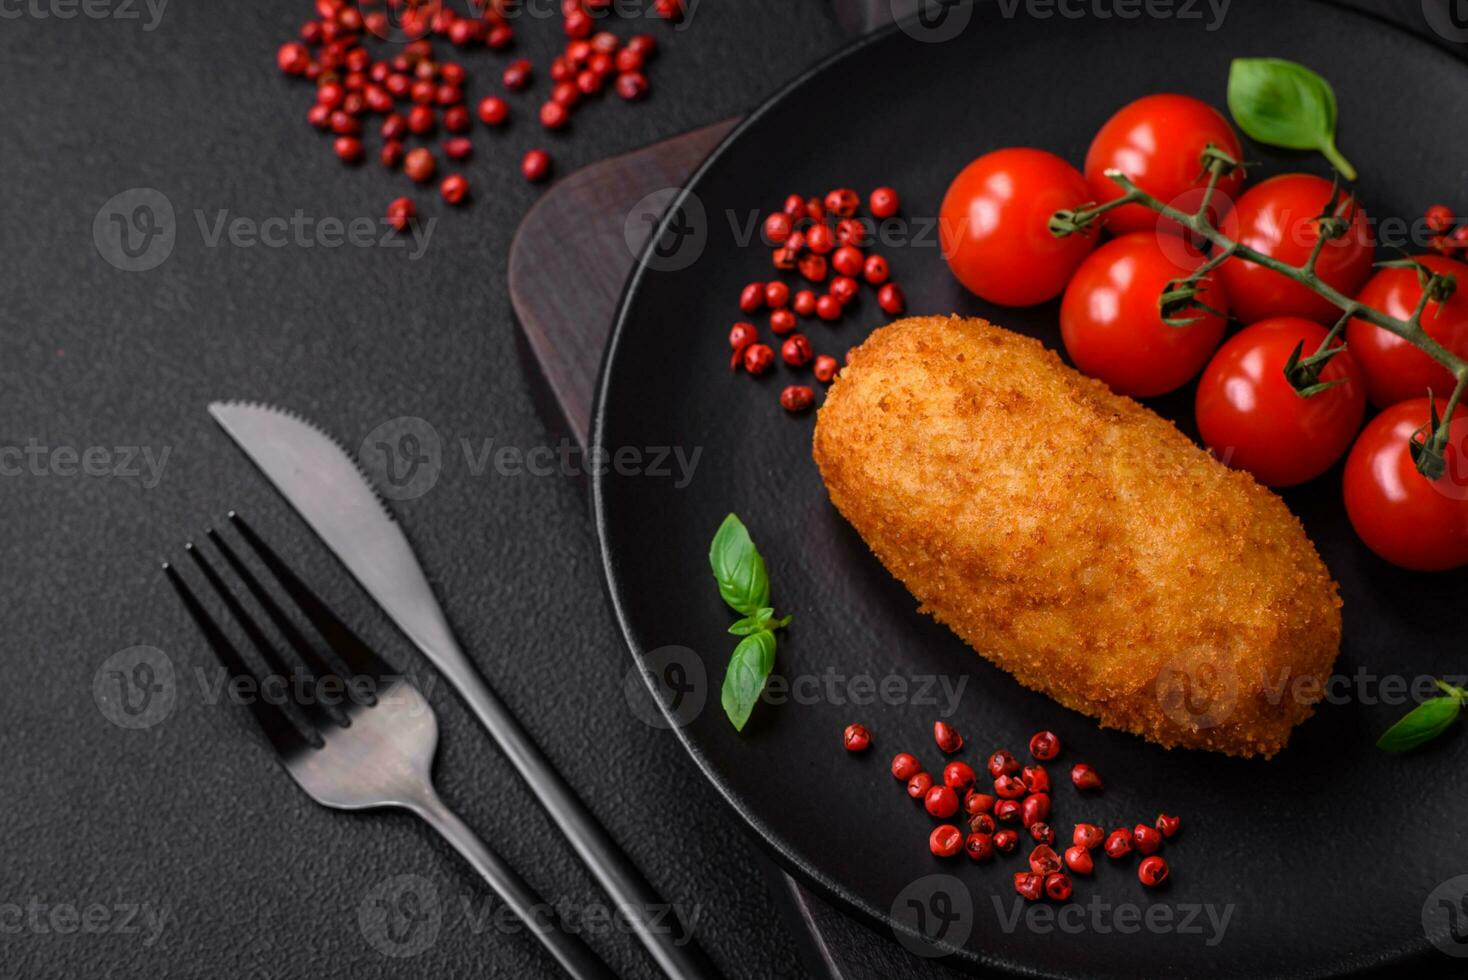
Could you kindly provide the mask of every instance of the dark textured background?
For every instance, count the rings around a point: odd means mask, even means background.
[[[355,445],[379,423],[404,415],[430,421],[445,443],[445,470],[433,491],[396,507],[467,649],[553,761],[666,896],[698,914],[704,944],[731,976],[799,976],[795,949],[776,913],[751,840],[668,734],[640,723],[622,694],[630,659],[606,609],[583,489],[572,479],[470,473],[457,440],[528,448],[560,439],[534,406],[505,291],[506,250],[519,219],[538,192],[518,177],[518,159],[533,142],[552,147],[561,171],[742,111],[844,37],[821,2],[710,0],[683,32],[650,23],[665,48],[651,72],[655,98],[635,109],[611,97],[579,112],[570,131],[547,139],[528,117],[539,99],[514,100],[520,119],[502,135],[475,128],[474,206],[451,214],[429,191],[413,194],[440,222],[420,262],[397,250],[205,247],[195,215],[375,217],[411,184],[373,164],[347,170],[304,119],[311,87],[276,72],[273,53],[309,14],[309,0],[171,0],[156,31],[119,20],[0,19],[0,168],[10,203],[0,229],[4,323],[0,362],[0,446],[147,446],[170,451],[159,486],[114,477],[0,477],[5,648],[0,720],[6,759],[0,769],[0,904],[148,903],[174,916],[155,946],[134,935],[59,935],[0,929],[0,975],[30,977],[547,976],[546,959],[528,938],[472,929],[459,899],[483,912],[487,892],[443,842],[406,814],[340,815],[313,804],[278,770],[241,707],[206,703],[190,671],[213,666],[157,565],[232,506],[244,511],[378,645],[410,670],[428,671],[203,412],[210,398],[251,397],[291,406]],[[437,772],[442,795],[546,896],[584,905],[604,900],[527,791],[450,691],[431,692],[444,731]],[[163,649],[182,674],[172,716],[147,731],[123,731],[106,720],[92,699],[93,674],[112,653],[140,643]],[[146,185],[168,196],[178,215],[177,249],[164,265],[145,274],[117,271],[93,248],[93,217],[113,194]],[[377,884],[409,872],[434,882],[445,910],[439,941],[414,959],[385,958],[358,931],[358,907]],[[623,976],[653,975],[637,945],[617,933],[591,939]],[[525,26],[519,48],[543,66],[560,34],[557,20]],[[508,58],[485,51],[464,57],[476,92],[486,90]]]
[[[444,440],[445,470],[430,493],[395,505],[466,647],[537,740],[666,896],[698,914],[702,942],[731,977],[801,976],[796,949],[753,843],[668,734],[644,726],[622,693],[629,660],[605,607],[583,489],[574,478],[471,474],[457,443],[554,446],[562,433],[535,405],[536,381],[521,359],[504,285],[505,250],[535,191],[514,174],[520,154],[534,142],[552,147],[561,171],[742,111],[843,40],[820,0],[705,0],[687,31],[651,25],[664,44],[650,104],[634,110],[610,98],[578,113],[569,133],[547,138],[525,118],[502,134],[476,133],[475,205],[450,214],[426,191],[414,194],[440,222],[420,262],[399,250],[206,247],[195,216],[372,218],[409,185],[373,165],[346,171],[304,121],[310,89],[275,72],[273,52],[307,15],[308,0],[170,0],[156,31],[137,21],[21,17],[0,19],[0,167],[8,204],[1,226],[0,447],[145,447],[169,452],[162,481],[59,475],[0,476],[0,602],[8,639],[0,704],[5,764],[0,770],[0,977],[549,976],[545,959],[528,939],[493,929],[483,887],[432,833],[406,815],[333,813],[311,804],[277,768],[240,707],[208,703],[192,672],[212,665],[156,567],[230,507],[239,507],[390,657],[431,683],[428,671],[206,417],[203,404],[215,397],[258,397],[300,410],[355,445],[379,424],[404,415],[426,419]],[[528,793],[453,696],[441,687],[429,692],[444,731],[437,775],[444,797],[546,896],[583,908],[603,900]],[[170,259],[151,273],[117,271],[93,247],[93,218],[111,196],[134,187],[158,188],[175,206],[179,239]],[[163,649],[180,673],[175,709],[152,729],[125,732],[108,721],[93,698],[93,679],[109,655],[141,643]],[[406,873],[427,878],[441,899],[439,939],[412,959],[386,957],[363,938],[357,912],[379,887]],[[156,944],[137,934],[57,935],[16,926],[10,906],[147,905],[170,916]],[[624,976],[653,975],[634,942],[605,931],[591,940]],[[911,962],[892,945],[847,960],[853,974],[894,975]],[[520,48],[542,66],[559,32],[548,22],[522,29]],[[476,93],[488,88],[507,58],[486,52],[465,57]],[[1397,15],[1421,31],[1419,4],[1356,1]],[[863,943],[861,930],[827,920],[848,942]]]

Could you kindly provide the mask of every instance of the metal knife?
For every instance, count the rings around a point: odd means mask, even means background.
[[[322,430],[292,413],[257,403],[211,402],[209,412],[395,623],[458,691],[636,932],[637,936],[665,973],[672,978],[715,978],[718,973],[670,909],[543,755],[461,650],[406,538],[352,455]]]

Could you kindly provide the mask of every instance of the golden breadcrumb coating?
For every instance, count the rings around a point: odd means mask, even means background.
[[[1020,682],[1076,710],[1155,742],[1247,756],[1273,756],[1314,708],[1296,692],[1319,694],[1338,652],[1341,626],[1337,587],[1299,523],[1281,500],[1246,473],[1226,468],[1153,411],[1068,367],[1041,343],[976,318],[907,318],[875,332],[853,355],[819,413],[812,450],[832,500],[886,566],[933,616]]]

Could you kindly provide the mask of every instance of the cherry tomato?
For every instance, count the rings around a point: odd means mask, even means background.
[[[1305,264],[1319,236],[1316,218],[1323,213],[1332,193],[1331,181],[1309,174],[1285,174],[1264,181],[1242,194],[1220,228],[1230,238],[1265,255],[1296,267]],[[1254,263],[1234,257],[1217,271],[1233,303],[1233,313],[1245,324],[1275,316],[1298,316],[1324,323],[1334,323],[1342,312],[1309,288]],[[1346,235],[1326,243],[1315,270],[1321,279],[1345,295],[1354,296],[1371,272],[1373,249],[1365,210],[1343,198],[1338,214],[1355,213]]]
[[[1096,234],[1077,234],[1058,239],[1048,229],[1049,218],[1058,210],[1076,208],[1088,202],[1091,196],[1082,173],[1060,158],[1045,151],[1026,148],[1006,148],[981,156],[958,175],[946,194],[941,210],[940,233],[945,259],[960,282],[982,298],[1005,306],[1031,306],[1059,296],[1073,272],[1096,245]]]
[[[1455,385],[1451,373],[1419,348],[1399,336],[1355,318],[1347,325],[1346,340],[1365,374],[1368,397],[1378,406],[1386,406],[1410,398],[1425,397],[1429,388],[1436,394],[1447,394]],[[1421,324],[1428,334],[1457,356],[1468,357],[1468,265],[1439,255],[1417,256],[1416,261],[1437,273],[1455,275],[1458,288],[1445,304],[1432,303],[1425,309]],[[1364,304],[1399,319],[1409,319],[1423,293],[1416,270],[1387,267],[1376,272],[1356,296]]]
[[[1116,392],[1137,397],[1157,396],[1182,386],[1202,369],[1224,334],[1228,305],[1226,291],[1216,283],[1205,283],[1198,298],[1224,316],[1195,309],[1184,315],[1199,317],[1193,324],[1177,327],[1164,324],[1158,301],[1171,281],[1185,277],[1204,262],[1201,254],[1180,239],[1141,231],[1109,241],[1083,262],[1066,290],[1060,313],[1062,340],[1077,368],[1106,382]]]
[[[1226,341],[1205,369],[1196,396],[1196,417],[1202,438],[1214,455],[1230,466],[1250,472],[1262,483],[1272,487],[1294,486],[1321,475],[1346,453],[1360,428],[1365,414],[1365,384],[1349,350],[1338,353],[1320,370],[1319,383],[1345,382],[1305,399],[1295,391],[1283,373],[1295,346],[1300,345],[1302,358],[1313,354],[1327,337],[1326,329],[1313,321],[1289,316],[1257,322]]]
[[[1155,94],[1136,100],[1123,107],[1101,127],[1090,146],[1085,161],[1085,173],[1093,199],[1101,204],[1121,196],[1122,189],[1104,173],[1116,168],[1157,199],[1187,212],[1199,208],[1207,181],[1201,154],[1210,143],[1239,161],[1243,161],[1243,148],[1232,126],[1215,108],[1195,98],[1174,94]],[[1148,207],[1130,203],[1105,214],[1105,227],[1116,233],[1162,229],[1181,234],[1183,228],[1174,222],[1163,220]],[[1219,180],[1210,212],[1215,222],[1227,209],[1243,183],[1244,175],[1241,169]]]
[[[1429,481],[1417,471],[1410,455],[1409,440],[1430,421],[1427,397],[1400,402],[1384,410],[1366,426],[1347,460],[1344,483],[1345,502],[1350,521],[1363,542],[1380,557],[1402,567],[1419,571],[1442,571],[1468,564],[1468,417],[1460,409],[1451,423],[1449,443],[1444,454],[1447,470],[1437,481]],[[1439,415],[1444,411],[1447,399],[1437,399]]]

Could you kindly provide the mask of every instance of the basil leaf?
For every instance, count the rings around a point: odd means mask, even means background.
[[[730,626],[728,632],[737,636],[746,636],[768,628],[775,611],[770,607],[763,607],[754,614],[740,619]]]
[[[1413,749],[1438,737],[1457,719],[1462,705],[1456,696],[1434,698],[1424,702],[1407,714],[1381,736],[1377,743],[1378,748],[1392,752],[1403,752]]]
[[[721,703],[727,716],[736,729],[742,732],[773,668],[776,648],[775,634],[767,629],[745,637],[738,645],[731,656],[721,692]]]
[[[1239,58],[1232,62],[1228,83],[1227,102],[1236,122],[1248,136],[1266,145],[1301,150],[1319,150],[1346,180],[1356,180],[1357,172],[1335,146],[1338,112],[1334,90],[1322,76],[1297,63],[1277,58]]]
[[[736,515],[730,513],[722,523],[711,544],[709,558],[712,571],[724,600],[732,609],[746,616],[753,616],[769,604],[770,584],[763,558],[754,545],[745,526]]]

